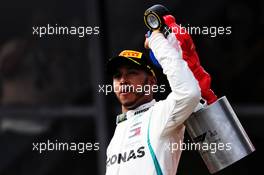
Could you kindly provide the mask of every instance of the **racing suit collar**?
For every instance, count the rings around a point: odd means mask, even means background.
[[[121,122],[126,120],[133,116],[142,112],[144,112],[154,105],[156,102],[156,101],[154,98],[152,101],[145,103],[136,108],[137,109],[130,110],[125,113],[123,113],[117,116],[116,123],[116,124],[121,123]]]
[[[127,120],[128,119],[133,116],[136,114],[134,113],[140,113],[140,111],[146,109],[147,108],[151,108],[149,107],[153,106],[156,102],[154,98],[152,101],[145,103],[141,105],[135,109],[127,111],[126,116],[127,116]]]

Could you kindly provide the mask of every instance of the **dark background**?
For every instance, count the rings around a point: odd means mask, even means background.
[[[10,0],[1,2],[0,9],[0,100],[0,175],[36,174],[40,175],[67,174],[104,174],[105,149],[114,132],[116,115],[120,112],[120,107],[113,94],[107,96],[102,93],[98,93],[98,84],[112,83],[105,71],[105,63],[111,57],[118,54],[122,49],[139,49],[143,47],[144,35],[148,29],[144,26],[143,17],[144,10],[154,4],[161,3],[168,7],[176,19],[178,24],[194,26],[231,26],[232,35],[220,35],[213,37],[206,35],[192,35],[203,67],[212,75],[212,87],[218,96],[226,95],[237,113],[240,120],[257,150],[249,156],[217,174],[222,175],[245,175],[257,173],[261,170],[259,165],[262,161],[264,141],[262,125],[264,121],[264,87],[263,70],[264,38],[262,33],[264,28],[264,2],[260,0],[252,1],[225,0],[183,1],[127,1],[83,0],[71,1],[67,0],[27,1]],[[32,35],[32,26],[45,26],[48,24],[70,26],[100,26],[100,35],[89,35],[83,38],[76,36],[45,36],[41,38]],[[100,150],[81,153],[62,151],[46,152],[42,154],[32,151],[32,142],[46,142],[47,139],[65,142],[100,142]],[[205,165],[197,152],[191,151],[184,151],[177,174],[209,174]]]

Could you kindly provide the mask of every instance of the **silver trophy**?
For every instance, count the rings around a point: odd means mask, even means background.
[[[245,157],[254,151],[255,149],[248,136],[241,124],[234,111],[225,96],[220,98],[215,102],[213,104],[209,105],[194,113],[193,113],[185,123],[188,132],[193,141],[194,142],[203,145],[212,145],[217,147],[214,152],[208,150],[200,149],[199,152],[207,167],[212,174],[217,172],[234,163]]]
[[[193,113],[185,123],[187,130],[194,143],[197,143],[203,149],[199,149],[199,152],[210,172],[211,173],[215,173],[236,162],[253,152],[255,149],[248,136],[242,126],[230,104],[225,96],[220,98],[218,98],[210,88],[211,80],[210,75],[201,67],[198,55],[193,48],[194,44],[182,46],[182,50],[190,54],[184,55],[183,53],[183,58],[188,64],[194,75],[198,81],[201,89],[202,97],[206,102],[203,108],[198,111]],[[169,33],[175,33],[176,38],[182,43],[188,41],[187,43],[192,43],[191,36],[187,33],[182,36],[178,36],[182,34],[175,32],[175,29],[181,30],[176,23],[174,18],[166,7],[158,4],[147,9],[144,14],[144,20],[145,24],[151,31],[156,30],[160,30],[166,38]],[[154,55],[150,56],[151,59],[155,65],[158,64]],[[189,65],[192,62],[196,62],[195,67]],[[215,151],[211,152],[213,146]],[[185,39],[181,41],[182,37]],[[194,52],[191,55],[190,52]]]

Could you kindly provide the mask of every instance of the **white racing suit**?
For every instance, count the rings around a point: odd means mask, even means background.
[[[155,33],[149,39],[149,45],[167,77],[172,91],[165,100],[157,102],[153,100],[125,113],[118,116],[116,129],[113,137],[107,149],[106,175],[174,175],[176,174],[181,152],[180,145],[183,141],[185,127],[183,123],[190,115],[198,104],[201,97],[199,85],[186,63],[182,58],[182,54],[177,41],[174,36],[168,36],[167,40],[162,33]],[[178,144],[178,149],[175,149],[176,144]]]

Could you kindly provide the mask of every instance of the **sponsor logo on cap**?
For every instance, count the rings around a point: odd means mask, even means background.
[[[140,52],[135,51],[131,50],[126,50],[122,51],[119,55],[120,56],[127,57],[136,58],[140,59],[142,57],[142,53]]]

